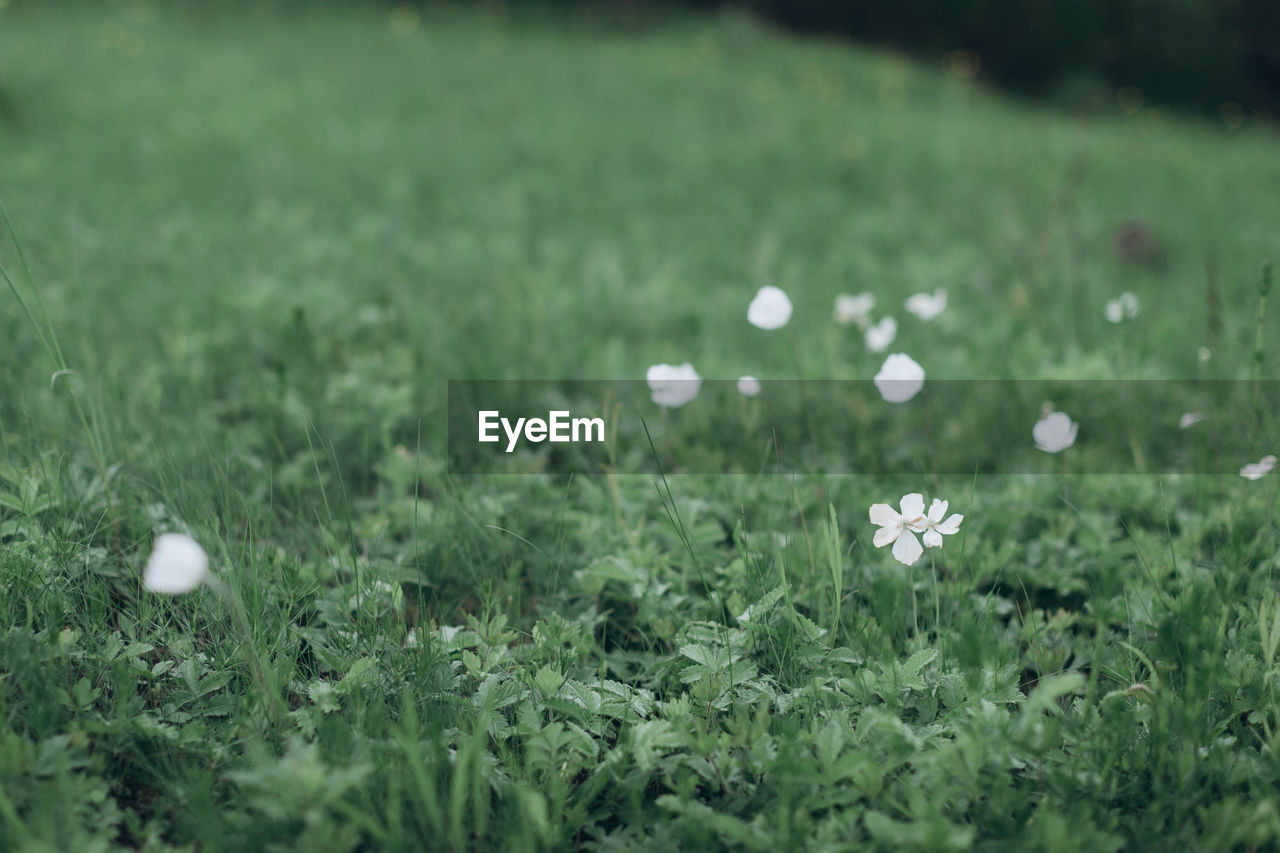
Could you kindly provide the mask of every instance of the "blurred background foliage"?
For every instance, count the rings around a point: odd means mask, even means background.
[[[742,5],[764,18],[798,30],[834,34],[893,46],[927,55],[947,55],[958,71],[977,72],[1015,90],[1081,101],[1097,97],[1107,90],[1130,89],[1163,102],[1221,110],[1225,103],[1273,112],[1280,104],[1280,4],[1272,0],[895,0],[689,0],[701,6]]]
[[[1131,113],[1146,102],[1216,113],[1229,125],[1238,126],[1248,117],[1270,119],[1280,111],[1280,3],[1275,0],[895,0],[521,0],[349,0],[353,4],[438,8],[477,7],[502,17],[518,6],[525,13],[569,7],[592,25],[642,27],[689,10],[748,14],[764,22],[804,34],[842,38],[893,48],[923,58],[944,60],[955,75],[982,77],[1018,94],[1050,98],[1078,109],[1100,109],[1114,104]],[[203,0],[176,0],[161,5],[197,9],[211,15],[224,6],[313,8],[331,5],[331,0],[280,0],[267,4],[246,0],[208,4]],[[56,0],[0,0],[0,6],[56,5]],[[128,5],[131,0],[114,0],[114,5]]]

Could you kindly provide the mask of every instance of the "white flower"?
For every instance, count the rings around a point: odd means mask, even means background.
[[[657,405],[667,407],[678,407],[692,400],[700,390],[701,378],[690,362],[679,365],[657,364],[648,368],[646,378],[651,391],[652,400]]]
[[[1247,464],[1240,469],[1240,475],[1250,480],[1257,480],[1264,476],[1274,469],[1276,465],[1277,459],[1274,455],[1266,455],[1259,462]]]
[[[958,532],[960,525],[964,518],[962,514],[953,514],[944,520],[948,508],[949,502],[933,499],[925,521],[925,531],[922,537],[925,547],[941,547],[943,543],[942,534],[952,535]]]
[[[925,377],[925,370],[907,354],[896,353],[888,356],[874,379],[874,383],[886,401],[897,403],[909,401],[922,389]]]
[[[895,318],[891,316],[886,316],[877,323],[868,328],[865,334],[865,342],[869,351],[875,353],[884,352],[896,337],[897,325]]]
[[[1116,299],[1108,301],[1104,309],[1105,319],[1114,324],[1118,324],[1124,320],[1136,317],[1139,311],[1139,304],[1137,296],[1133,292],[1126,291]]]
[[[873,309],[875,304],[875,298],[873,294],[864,292],[856,295],[840,294],[835,299],[834,317],[837,323],[844,325],[856,323],[860,327],[865,329],[870,322],[870,313]]]
[[[914,314],[923,320],[929,321],[940,315],[947,308],[947,292],[940,288],[935,291],[933,295],[926,293],[917,293],[908,298],[904,304],[907,311]]]
[[[737,382],[737,388],[740,393],[745,396],[754,397],[759,395],[761,391],[761,386],[759,380],[749,375],[744,375]]]
[[[890,505],[882,503],[871,505],[869,515],[871,522],[879,527],[874,536],[873,543],[877,549],[894,542],[893,556],[904,565],[913,565],[923,553],[923,549],[915,534],[925,530],[927,521],[924,510],[923,496],[917,492],[903,496],[900,502],[901,513],[894,511]]]
[[[1072,421],[1064,412],[1047,412],[1033,427],[1033,436],[1037,448],[1048,453],[1058,453],[1074,445],[1078,429],[1078,424]]]
[[[1190,412],[1182,415],[1179,420],[1179,427],[1184,430],[1188,429],[1193,426],[1206,419],[1208,415],[1201,412]]]
[[[792,313],[792,304],[784,291],[777,287],[769,285],[760,289],[748,307],[748,321],[756,327],[767,330],[779,329],[786,325]]]
[[[189,592],[199,586],[208,574],[208,558],[202,547],[188,535],[176,533],[165,533],[156,538],[153,551],[144,570],[143,583],[147,590],[158,593],[173,595]]]

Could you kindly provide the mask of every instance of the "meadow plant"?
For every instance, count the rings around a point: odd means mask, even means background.
[[[1268,474],[1275,468],[1277,461],[1277,457],[1273,455],[1266,455],[1257,462],[1244,465],[1239,472],[1242,477],[1249,480],[1257,480]]]
[[[905,310],[915,315],[922,320],[930,321],[941,315],[946,309],[948,302],[947,290],[939,288],[932,293],[918,293],[911,296],[905,301]]]
[[[836,322],[842,325],[857,324],[861,329],[866,329],[870,323],[870,316],[876,302],[874,294],[867,292],[863,292],[855,295],[841,294],[836,297],[833,315]]]
[[[884,351],[891,345],[897,334],[897,320],[891,316],[885,316],[881,320],[867,328],[865,334],[865,343],[868,350],[873,353],[880,353]]]
[[[650,389],[653,402],[665,409],[680,407],[696,397],[701,385],[701,378],[691,363],[672,365],[663,363],[649,367],[646,374],[646,380]]]
[[[906,353],[896,353],[888,356],[873,379],[874,383],[886,401],[894,403],[904,403],[915,397],[923,387],[925,376],[924,368]]]
[[[764,330],[775,330],[784,327],[791,317],[793,308],[790,299],[783,290],[775,286],[770,285],[761,288],[749,304],[747,317],[750,324]]]
[[[1033,427],[1032,433],[1036,448],[1050,454],[1060,453],[1074,445],[1079,427],[1066,413],[1058,411],[1047,411]]]

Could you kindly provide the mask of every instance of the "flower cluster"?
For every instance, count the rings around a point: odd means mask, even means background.
[[[1134,293],[1126,291],[1117,298],[1107,302],[1104,309],[1104,314],[1107,320],[1114,324],[1118,324],[1127,319],[1132,319],[1139,314],[1139,300]]]
[[[958,530],[965,516],[958,514],[946,515],[949,503],[935,498],[926,514],[923,496],[919,492],[904,495],[900,502],[900,511],[895,511],[889,504],[879,503],[871,506],[869,514],[871,522],[879,527],[874,536],[873,543],[877,549],[893,543],[892,555],[900,562],[906,565],[913,565],[922,555],[925,547],[935,548],[943,545],[943,535],[954,535]],[[923,548],[916,534],[923,534]]]
[[[892,315],[886,315],[873,322],[872,313],[876,305],[876,295],[866,292],[854,295],[842,293],[835,298],[834,320],[841,325],[855,325],[864,332],[867,350],[876,354],[887,350],[897,336],[898,322]],[[648,368],[647,379],[653,402],[665,408],[679,407],[696,397],[701,387],[701,378],[692,364],[657,364]],[[872,380],[884,399],[891,403],[907,403],[919,394],[925,382],[925,369],[909,355],[899,352],[887,356]],[[1031,429],[1035,448],[1046,453],[1059,454],[1075,445],[1079,426],[1072,418],[1046,404],[1040,418]],[[787,294],[776,285],[761,287],[747,307],[747,321],[763,331],[785,328],[793,315],[793,305]],[[904,304],[905,310],[926,322],[934,320],[946,310],[948,303],[947,290],[939,288],[932,293],[923,292],[911,295]],[[1118,323],[1138,316],[1139,300],[1134,293],[1126,291],[1107,303],[1104,313],[1109,322]],[[1274,456],[1265,456],[1258,462],[1244,465],[1239,474],[1249,480],[1257,480],[1271,472],[1276,465]],[[756,397],[762,393],[762,383],[752,375],[744,375],[737,382],[738,391],[745,397]],[[1191,412],[1181,415],[1179,426],[1185,431],[1209,416],[1201,412]],[[901,547],[909,549],[915,538],[911,535]],[[1211,355],[1202,346],[1201,361]]]

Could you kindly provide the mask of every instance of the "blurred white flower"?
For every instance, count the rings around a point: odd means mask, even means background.
[[[870,314],[875,304],[875,295],[865,292],[856,295],[842,294],[838,295],[835,300],[834,317],[837,323],[844,325],[856,324],[861,328],[866,328],[870,321]]]
[[[1257,480],[1269,473],[1276,467],[1277,458],[1273,455],[1266,455],[1259,462],[1247,464],[1240,469],[1240,475],[1250,480]]]
[[[1033,437],[1037,448],[1048,453],[1058,453],[1074,445],[1078,429],[1078,424],[1071,420],[1069,416],[1062,412],[1051,411],[1043,415],[1033,428]]]
[[[1116,299],[1108,301],[1104,309],[1104,313],[1107,320],[1112,323],[1117,324],[1124,320],[1136,317],[1139,311],[1139,304],[1137,296],[1133,292],[1126,291]]]
[[[923,553],[923,548],[914,534],[925,531],[927,520],[924,510],[923,496],[917,492],[902,496],[900,503],[900,514],[889,505],[881,503],[872,505],[869,512],[870,521],[879,527],[874,536],[873,543],[877,549],[894,542],[893,556],[904,565],[913,565]]]
[[[945,289],[938,288],[932,295],[927,293],[917,293],[908,298],[905,303],[906,310],[923,320],[929,321],[940,315],[947,308],[947,293]]]
[[[1202,363],[1206,363],[1211,360],[1213,353],[1207,346],[1201,346],[1198,350],[1198,360]]]
[[[651,391],[652,400],[657,405],[667,407],[679,407],[696,397],[700,388],[701,378],[690,362],[679,365],[659,364],[648,367],[646,378]]]
[[[885,400],[889,402],[899,403],[909,401],[920,391],[924,384],[925,370],[907,354],[896,353],[888,356],[873,381]]]
[[[759,380],[749,375],[744,375],[737,382],[737,388],[740,393],[745,396],[754,397],[759,395],[761,391],[761,386]]]
[[[1188,429],[1193,426],[1206,419],[1208,415],[1201,412],[1190,412],[1182,415],[1179,420],[1179,427],[1184,430]]]
[[[870,352],[876,353],[883,352],[892,343],[896,336],[897,326],[895,318],[891,316],[886,316],[866,330],[865,337],[866,346]]]
[[[202,547],[189,535],[177,533],[165,533],[156,538],[153,551],[148,560],[143,575],[143,585],[148,591],[170,595],[177,595],[191,591],[201,584],[208,574],[208,558]]]
[[[922,538],[926,547],[941,547],[943,543],[942,534],[952,535],[958,532],[960,525],[964,518],[962,514],[954,514],[944,519],[949,505],[947,501],[933,499],[924,524],[925,530]]]
[[[756,327],[767,330],[779,329],[786,325],[792,313],[792,304],[783,290],[771,285],[760,289],[750,304],[748,310],[748,321]]]

